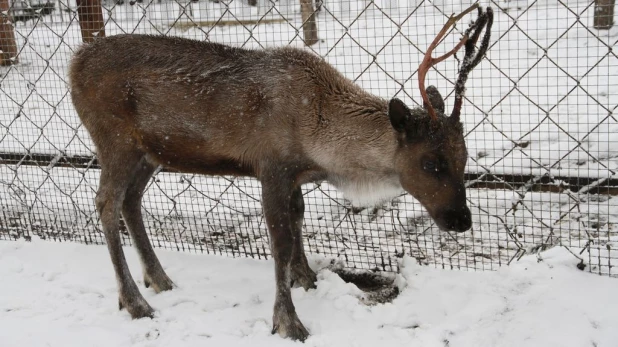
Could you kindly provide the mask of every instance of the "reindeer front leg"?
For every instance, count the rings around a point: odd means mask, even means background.
[[[276,294],[273,317],[273,335],[276,331],[280,336],[303,341],[310,335],[299,319],[292,301],[290,284],[292,279],[291,268],[294,248],[294,235],[292,221],[291,201],[294,190],[294,183],[292,178],[273,171],[266,173],[261,177],[262,189],[263,210],[270,235],[271,249],[275,263],[276,287]]]
[[[300,186],[293,190],[291,198],[291,222],[293,230],[294,244],[291,267],[291,278],[293,286],[300,286],[307,290],[314,288],[316,288],[317,277],[315,272],[310,268],[304,251],[302,233],[303,219],[305,209],[301,187]]]

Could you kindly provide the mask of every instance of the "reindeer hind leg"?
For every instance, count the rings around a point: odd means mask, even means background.
[[[99,152],[99,159],[102,168],[99,188],[95,202],[99,213],[107,245],[111,258],[118,284],[119,300],[119,309],[126,308],[134,319],[153,316],[154,311],[141,294],[130,273],[122,247],[119,231],[120,223],[120,213],[124,198],[135,168],[141,157],[139,153],[132,152],[122,153],[111,146],[106,147],[114,149],[113,153]]]
[[[145,228],[141,209],[143,194],[149,180],[156,169],[156,165],[148,161],[145,155],[138,163],[136,167],[135,172],[127,189],[125,198],[122,207],[122,215],[130,233],[141,261],[144,279],[144,283],[147,288],[152,287],[157,293],[173,289],[174,285],[163,269],[154,251]]]

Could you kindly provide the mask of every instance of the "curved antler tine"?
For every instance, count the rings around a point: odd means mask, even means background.
[[[456,22],[476,8],[480,8],[478,2],[477,2],[456,16],[453,14],[434,39],[428,48],[422,61],[418,68],[419,88],[423,101],[423,103],[432,119],[437,120],[437,115],[430,101],[425,88],[425,78],[428,71],[432,66],[446,59],[454,54],[465,44],[468,39],[468,35],[464,35],[461,41],[450,51],[442,56],[435,58],[431,56],[433,51],[444,37],[448,31]]]
[[[493,10],[489,6],[486,12],[484,18],[486,22],[486,27],[484,36],[480,46],[479,50],[474,59],[471,63],[471,69],[477,66],[483,58],[489,47],[491,28],[493,24]],[[477,36],[476,40],[478,40],[479,35],[475,35]],[[478,32],[480,33],[480,29]]]
[[[488,50],[491,33],[491,28],[493,24],[493,11],[489,6],[484,14],[480,8],[478,20],[470,27],[465,31],[468,36],[473,29],[474,31],[465,46],[465,53],[464,58],[460,66],[459,75],[455,87],[455,101],[451,117],[455,120],[459,120],[465,92],[465,84],[471,70],[478,65]],[[480,48],[474,56],[475,49],[475,45],[484,27],[485,33]]]
[[[477,20],[473,22],[465,32],[465,35],[469,36],[470,38],[468,41],[469,44],[466,46],[467,50],[473,50],[477,42],[483,27],[484,27],[487,22],[487,14],[483,12],[479,7],[478,12]]]

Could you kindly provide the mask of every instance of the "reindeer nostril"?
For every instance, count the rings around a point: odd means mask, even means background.
[[[448,209],[444,214],[444,220],[446,225],[448,229],[459,232],[463,232],[469,230],[471,227],[472,223],[470,210],[465,206],[462,208],[452,209]]]

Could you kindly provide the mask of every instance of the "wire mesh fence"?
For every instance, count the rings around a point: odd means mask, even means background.
[[[348,267],[396,272],[398,258],[408,254],[422,263],[457,269],[495,269],[527,254],[558,246],[566,247],[592,272],[617,277],[618,217],[618,178],[618,124],[614,113],[618,105],[618,83],[617,28],[613,26],[613,3],[605,1],[499,0],[480,2],[493,7],[496,14],[491,46],[484,60],[471,75],[462,114],[469,156],[466,178],[469,204],[473,214],[473,230],[460,234],[440,232],[417,201],[405,193],[377,207],[357,207],[327,183],[304,186],[305,204],[304,248],[311,253],[341,258]],[[0,239],[39,238],[100,244],[104,241],[94,203],[99,177],[95,148],[72,107],[67,81],[67,64],[73,52],[88,37],[95,40],[101,29],[80,27],[79,21],[93,20],[78,10],[78,5],[98,10],[91,0],[13,0],[1,0],[0,33],[1,60],[0,75]],[[365,89],[384,98],[399,97],[409,105],[420,105],[416,71],[426,49],[450,14],[468,7],[473,1],[327,0],[317,2],[282,0],[214,0],[210,1],[152,0],[105,0],[101,12],[105,36],[123,33],[145,33],[179,36],[253,48],[291,45],[315,52]],[[171,249],[260,258],[269,258],[268,235],[261,212],[259,183],[254,179],[189,175],[160,168],[148,185],[144,201],[145,224],[154,246]],[[449,108],[459,60],[453,59],[431,69],[426,80],[442,91]],[[459,23],[435,53],[443,53],[455,44],[468,23]],[[597,24],[599,11],[603,13],[605,26]],[[127,231],[123,230],[123,242],[130,243]]]

